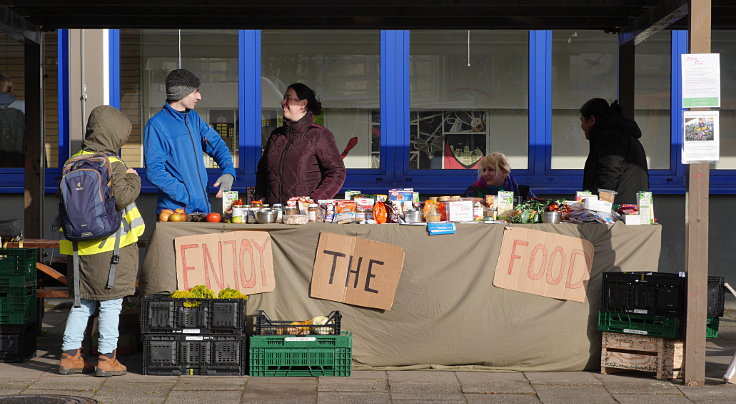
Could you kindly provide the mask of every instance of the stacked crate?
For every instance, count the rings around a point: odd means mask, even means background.
[[[249,375],[254,376],[302,376],[306,377],[323,376],[350,376],[352,368],[352,333],[340,330],[341,316],[337,310],[330,313],[325,324],[307,324],[303,322],[271,320],[264,311],[257,311],[255,319],[255,334],[249,337]]]
[[[602,374],[616,368],[640,370],[656,372],[658,378],[668,378],[677,377],[679,367],[682,362],[682,343],[686,297],[686,279],[683,273],[678,274],[643,272],[603,273],[603,299],[598,321],[598,330],[604,331],[601,360]],[[714,338],[718,336],[719,317],[723,316],[724,304],[724,280],[719,277],[709,277],[706,338]]]
[[[37,282],[36,273],[37,249],[16,248],[14,249],[0,249],[0,362],[22,362],[35,356],[39,326],[39,310],[36,295]]]
[[[246,301],[241,299],[179,298],[173,298],[166,295],[149,295],[143,299],[140,322],[143,339],[143,373],[149,375],[244,375],[246,362],[245,337],[245,315]]]

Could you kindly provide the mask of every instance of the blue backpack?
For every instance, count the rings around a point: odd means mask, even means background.
[[[94,154],[82,154],[68,160],[63,167],[60,189],[61,196],[60,209],[61,223],[65,238],[72,241],[81,241],[104,238],[114,234],[120,228],[122,214],[116,208],[111,186],[112,174],[111,165],[107,155],[100,153]]]

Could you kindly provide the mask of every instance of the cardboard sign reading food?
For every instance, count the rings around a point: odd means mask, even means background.
[[[589,241],[579,238],[523,228],[507,228],[504,233],[500,252],[494,275],[493,285],[502,288],[554,298],[585,302],[587,286],[590,275],[594,253],[594,247]]]
[[[404,257],[403,249],[398,246],[370,240],[321,232],[315,259],[311,284],[311,297],[319,298],[361,306],[390,310],[392,306],[395,294],[403,267]]]
[[[267,232],[238,231],[175,237],[177,284],[178,290],[186,290],[200,284],[205,285],[215,292],[227,288],[235,289],[246,295],[273,291],[275,287],[271,238]]]

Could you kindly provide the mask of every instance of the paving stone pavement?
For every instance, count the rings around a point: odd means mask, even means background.
[[[736,403],[736,385],[724,383],[721,379],[736,349],[736,311],[730,311],[728,317],[720,319],[720,338],[707,341],[706,386],[685,386],[681,380],[661,381],[654,378],[653,374],[633,372],[604,375],[597,372],[502,372],[428,371],[353,371],[351,377],[297,377],[293,378],[230,376],[142,376],[141,354],[119,357],[129,370],[127,375],[108,378],[98,378],[91,375],[58,375],[55,370],[66,311],[50,309],[44,317],[44,325],[36,358],[24,363],[0,363],[0,404],[4,396],[23,395],[47,395],[89,398],[94,402],[115,404],[142,403],[302,403],[336,404],[369,403],[630,403],[642,404],[665,402],[669,404],[710,402],[719,403]]]

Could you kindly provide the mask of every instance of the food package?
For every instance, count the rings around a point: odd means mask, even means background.
[[[513,210],[514,193],[511,191],[499,191],[497,195],[497,203],[496,201],[498,216],[501,218],[507,218],[512,214]]]
[[[238,191],[224,191],[222,198],[222,214],[229,212],[234,202],[235,202],[239,199],[239,195]]]
[[[637,194],[637,202],[638,208],[641,218],[641,224],[654,224],[655,220],[652,194],[651,192],[639,191]]]
[[[599,200],[608,202],[612,204],[613,204],[615,197],[617,193],[616,191],[603,189],[598,189],[598,198]]]
[[[293,225],[301,225],[309,223],[309,217],[306,215],[297,214],[299,215],[284,215],[283,219],[284,223],[284,224]]]

